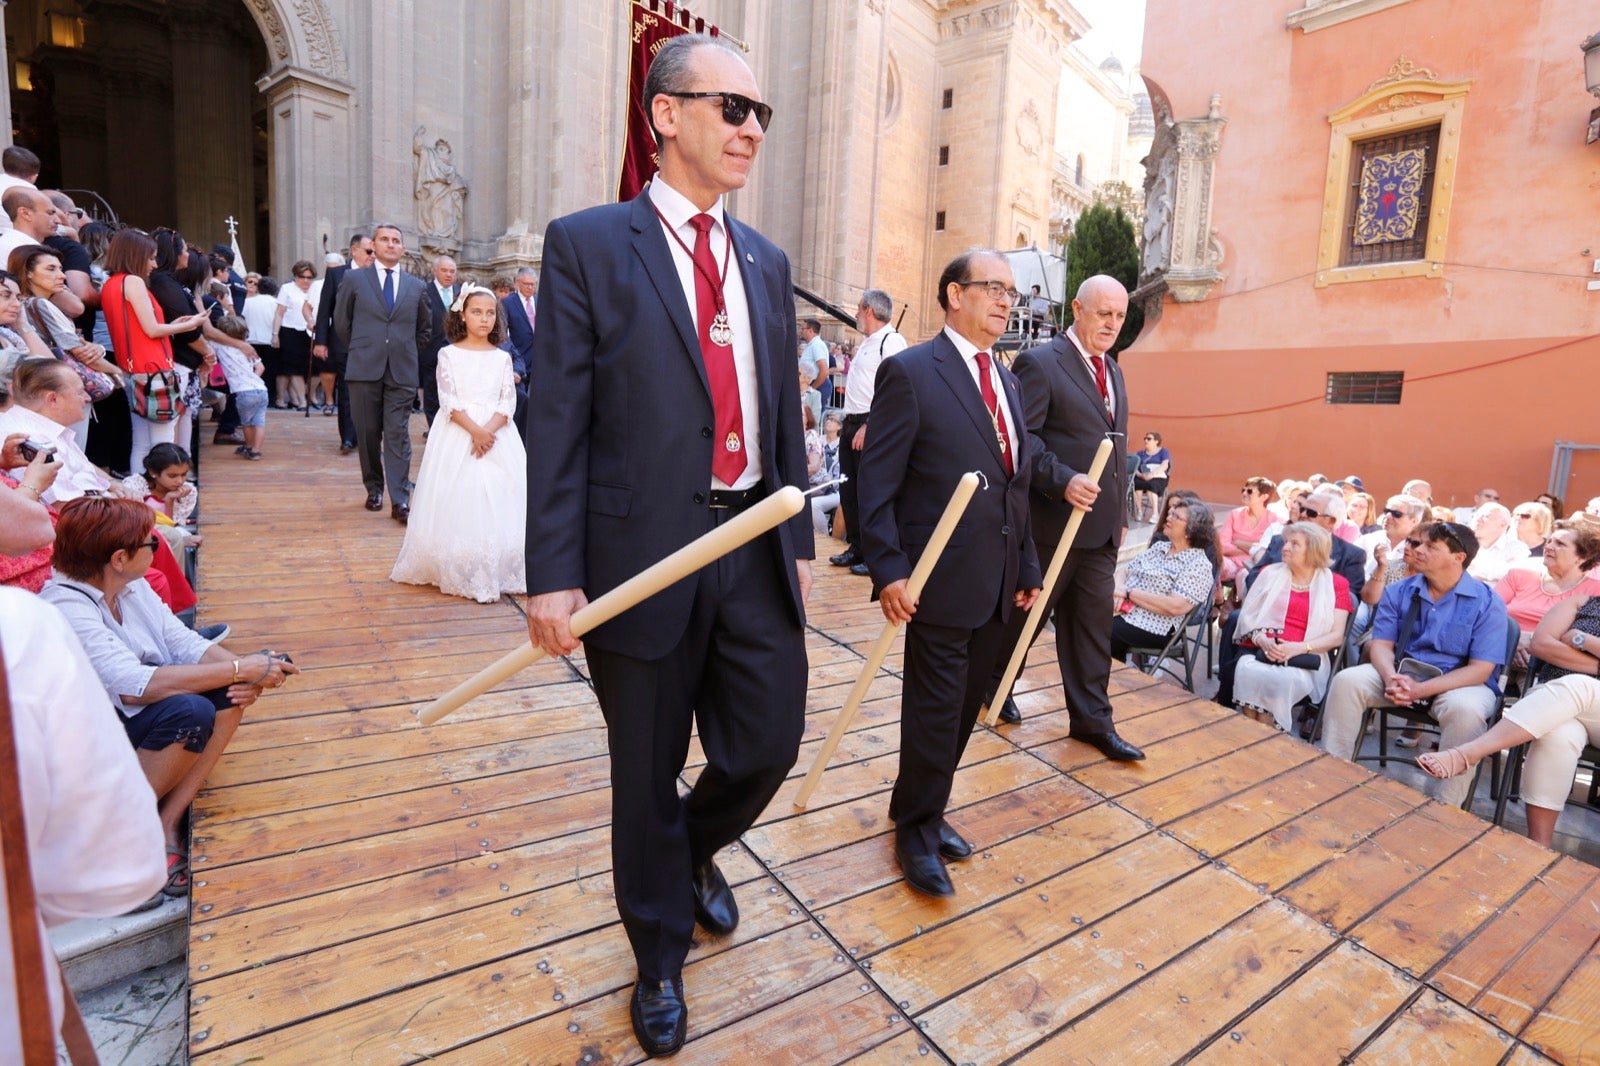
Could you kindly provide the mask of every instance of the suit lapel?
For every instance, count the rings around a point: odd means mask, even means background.
[[[1108,417],[1093,374],[1086,363],[1082,354],[1070,338],[1062,336],[1059,341],[1061,349],[1057,354],[1058,360],[1065,373],[1104,417]],[[1112,371],[1109,364],[1107,369],[1109,389]]]
[[[732,241],[729,254],[736,257],[746,301],[757,380],[756,394],[760,399],[762,440],[772,441],[775,426],[767,426],[767,413],[771,411],[775,420],[777,404],[768,400],[771,384],[764,325],[768,311],[764,287],[759,282],[758,272],[759,264],[754,261],[753,252],[748,259],[744,250],[746,235],[743,227],[725,211],[723,217]]]
[[[1004,460],[992,422],[979,390],[964,360],[948,337],[942,331],[935,337],[934,358],[940,374],[968,415],[998,465],[1004,469]],[[1013,424],[1022,424],[1014,419]]]
[[[644,266],[645,272],[658,294],[664,309],[679,334],[687,356],[709,398],[710,391],[691,311],[687,303],[661,223],[650,202],[647,188],[632,201],[631,225],[634,250]]]

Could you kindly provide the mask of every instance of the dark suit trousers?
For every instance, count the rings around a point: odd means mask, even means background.
[[[691,872],[745,832],[775,795],[795,761],[804,725],[807,662],[803,633],[793,616],[784,575],[779,574],[769,537],[741,547],[700,572],[689,624],[679,644],[663,659],[647,661],[589,646],[587,660],[606,725],[611,758],[613,883],[619,911],[643,978],[662,981],[678,974],[689,949],[694,926]],[[680,798],[678,784],[688,753],[692,725],[696,725],[706,761],[687,797]],[[734,512],[713,511],[723,521]]]
[[[351,408],[351,404],[347,382],[341,369],[336,376],[335,391],[337,414],[337,421],[341,444],[356,442],[357,438]]]
[[[1072,735],[1104,734],[1113,730],[1111,705],[1107,690],[1111,666],[1110,641],[1114,576],[1118,550],[1114,541],[1096,548],[1073,547],[1069,552],[1047,609],[1054,623],[1058,660]],[[1006,633],[1003,657],[996,667],[989,686],[994,687],[1022,633],[1026,612],[1013,612]],[[1047,567],[1056,549],[1056,544],[1037,543],[1041,564]]]
[[[953,777],[966,747],[990,684],[989,677],[1004,640],[1005,627],[997,609],[990,621],[976,629],[954,628],[913,621],[907,623],[902,698],[899,772],[891,798],[889,814],[895,824],[898,844],[915,854],[933,854],[937,851],[939,830],[951,792]]]
[[[386,368],[382,381],[347,381],[363,480],[370,495],[382,493],[386,482],[392,504],[409,504],[407,484],[412,451],[408,427],[416,389],[396,383],[390,370]]]
[[[850,547],[859,551],[861,542],[858,499],[856,485],[861,453],[854,448],[853,439],[859,428],[866,424],[866,415],[846,415],[842,420],[839,449],[840,472],[846,479],[839,487],[840,506],[844,514],[846,538]]]
[[[423,394],[422,398],[423,410],[427,426],[431,427],[440,407],[437,379],[437,351],[430,355],[425,352],[421,357],[419,363],[420,382]]]

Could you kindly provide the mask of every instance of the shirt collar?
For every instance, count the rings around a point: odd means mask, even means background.
[[[888,323],[884,323],[876,330],[867,336],[868,340],[885,336],[888,332],[892,332],[892,326]]]
[[[682,232],[687,229],[691,218],[702,213],[710,215],[715,223],[713,229],[724,227],[723,199],[720,195],[713,205],[703,212],[686,197],[671,186],[658,174],[649,183],[651,203],[674,231]]]
[[[947,338],[951,340],[958,352],[965,361],[971,362],[977,353],[987,349],[980,349],[972,342],[946,324],[942,331]],[[991,351],[991,365],[992,363],[992,349]]]
[[[1077,335],[1075,330],[1069,325],[1063,332],[1080,355],[1084,360],[1089,361],[1096,357],[1087,352]],[[1105,359],[1104,354],[1097,358]]]
[[[94,586],[68,577],[52,567],[50,580],[52,584],[76,589],[87,595],[99,605],[103,605],[105,600],[104,594],[101,590]]]
[[[38,431],[37,435],[52,440],[65,440],[70,443],[75,443],[75,435],[71,427],[64,426],[16,402],[11,409],[11,415],[15,419],[31,425]]]

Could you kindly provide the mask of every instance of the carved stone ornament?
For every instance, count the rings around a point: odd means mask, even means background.
[[[323,0],[247,0],[277,65],[294,64],[331,79],[342,80],[346,75],[346,63],[333,22]],[[295,56],[297,42],[303,55]],[[286,18],[292,20],[292,26],[285,23]]]
[[[453,254],[460,249],[460,237],[468,188],[464,179],[453,163],[453,154],[449,142],[437,138],[430,146],[424,138],[425,128],[419,125],[414,135],[413,150],[416,161],[414,196],[417,206],[418,232],[424,250],[437,254]]]
[[[1221,117],[1221,95],[1213,95],[1206,117],[1173,121],[1166,101],[1151,94],[1157,128],[1150,155],[1146,158],[1145,215],[1141,237],[1141,289],[1159,280],[1178,302],[1202,301],[1225,276],[1220,270],[1224,252],[1219,236],[1211,226],[1214,172],[1225,118]]]
[[[1016,119],[1015,128],[1018,143],[1026,155],[1037,158],[1043,141],[1043,129],[1038,109],[1036,104],[1031,98],[1024,107]]]
[[[1384,86],[1414,79],[1438,81],[1439,75],[1430,69],[1416,66],[1408,57],[1402,53],[1386,74],[1369,85],[1362,95],[1369,93]]]

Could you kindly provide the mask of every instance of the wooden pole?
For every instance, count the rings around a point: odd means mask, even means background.
[[[807,505],[803,492],[793,486],[788,486],[671,554],[574,613],[569,624],[574,637],[579,637],[646,599],[791,518]],[[515,649],[417,712],[421,726],[431,725],[543,657],[543,650],[529,643]]]
[[[901,625],[887,621],[863,666],[854,686],[828,734],[794,800],[796,809],[804,809],[830,759],[848,728],[886,656]],[[959,480],[955,490],[907,582],[907,594],[914,604],[979,484],[979,475],[970,471]]]
[[[1045,576],[1040,595],[1029,612],[1019,639],[997,687],[991,704],[979,714],[984,725],[992,727],[1021,669],[1034,637],[1044,618],[1045,611],[1071,547],[1088,510],[1075,506]],[[1112,452],[1112,438],[1108,436],[1099,444],[1087,475],[1097,486]],[[1111,605],[1106,603],[1105,608],[1109,613]]]

